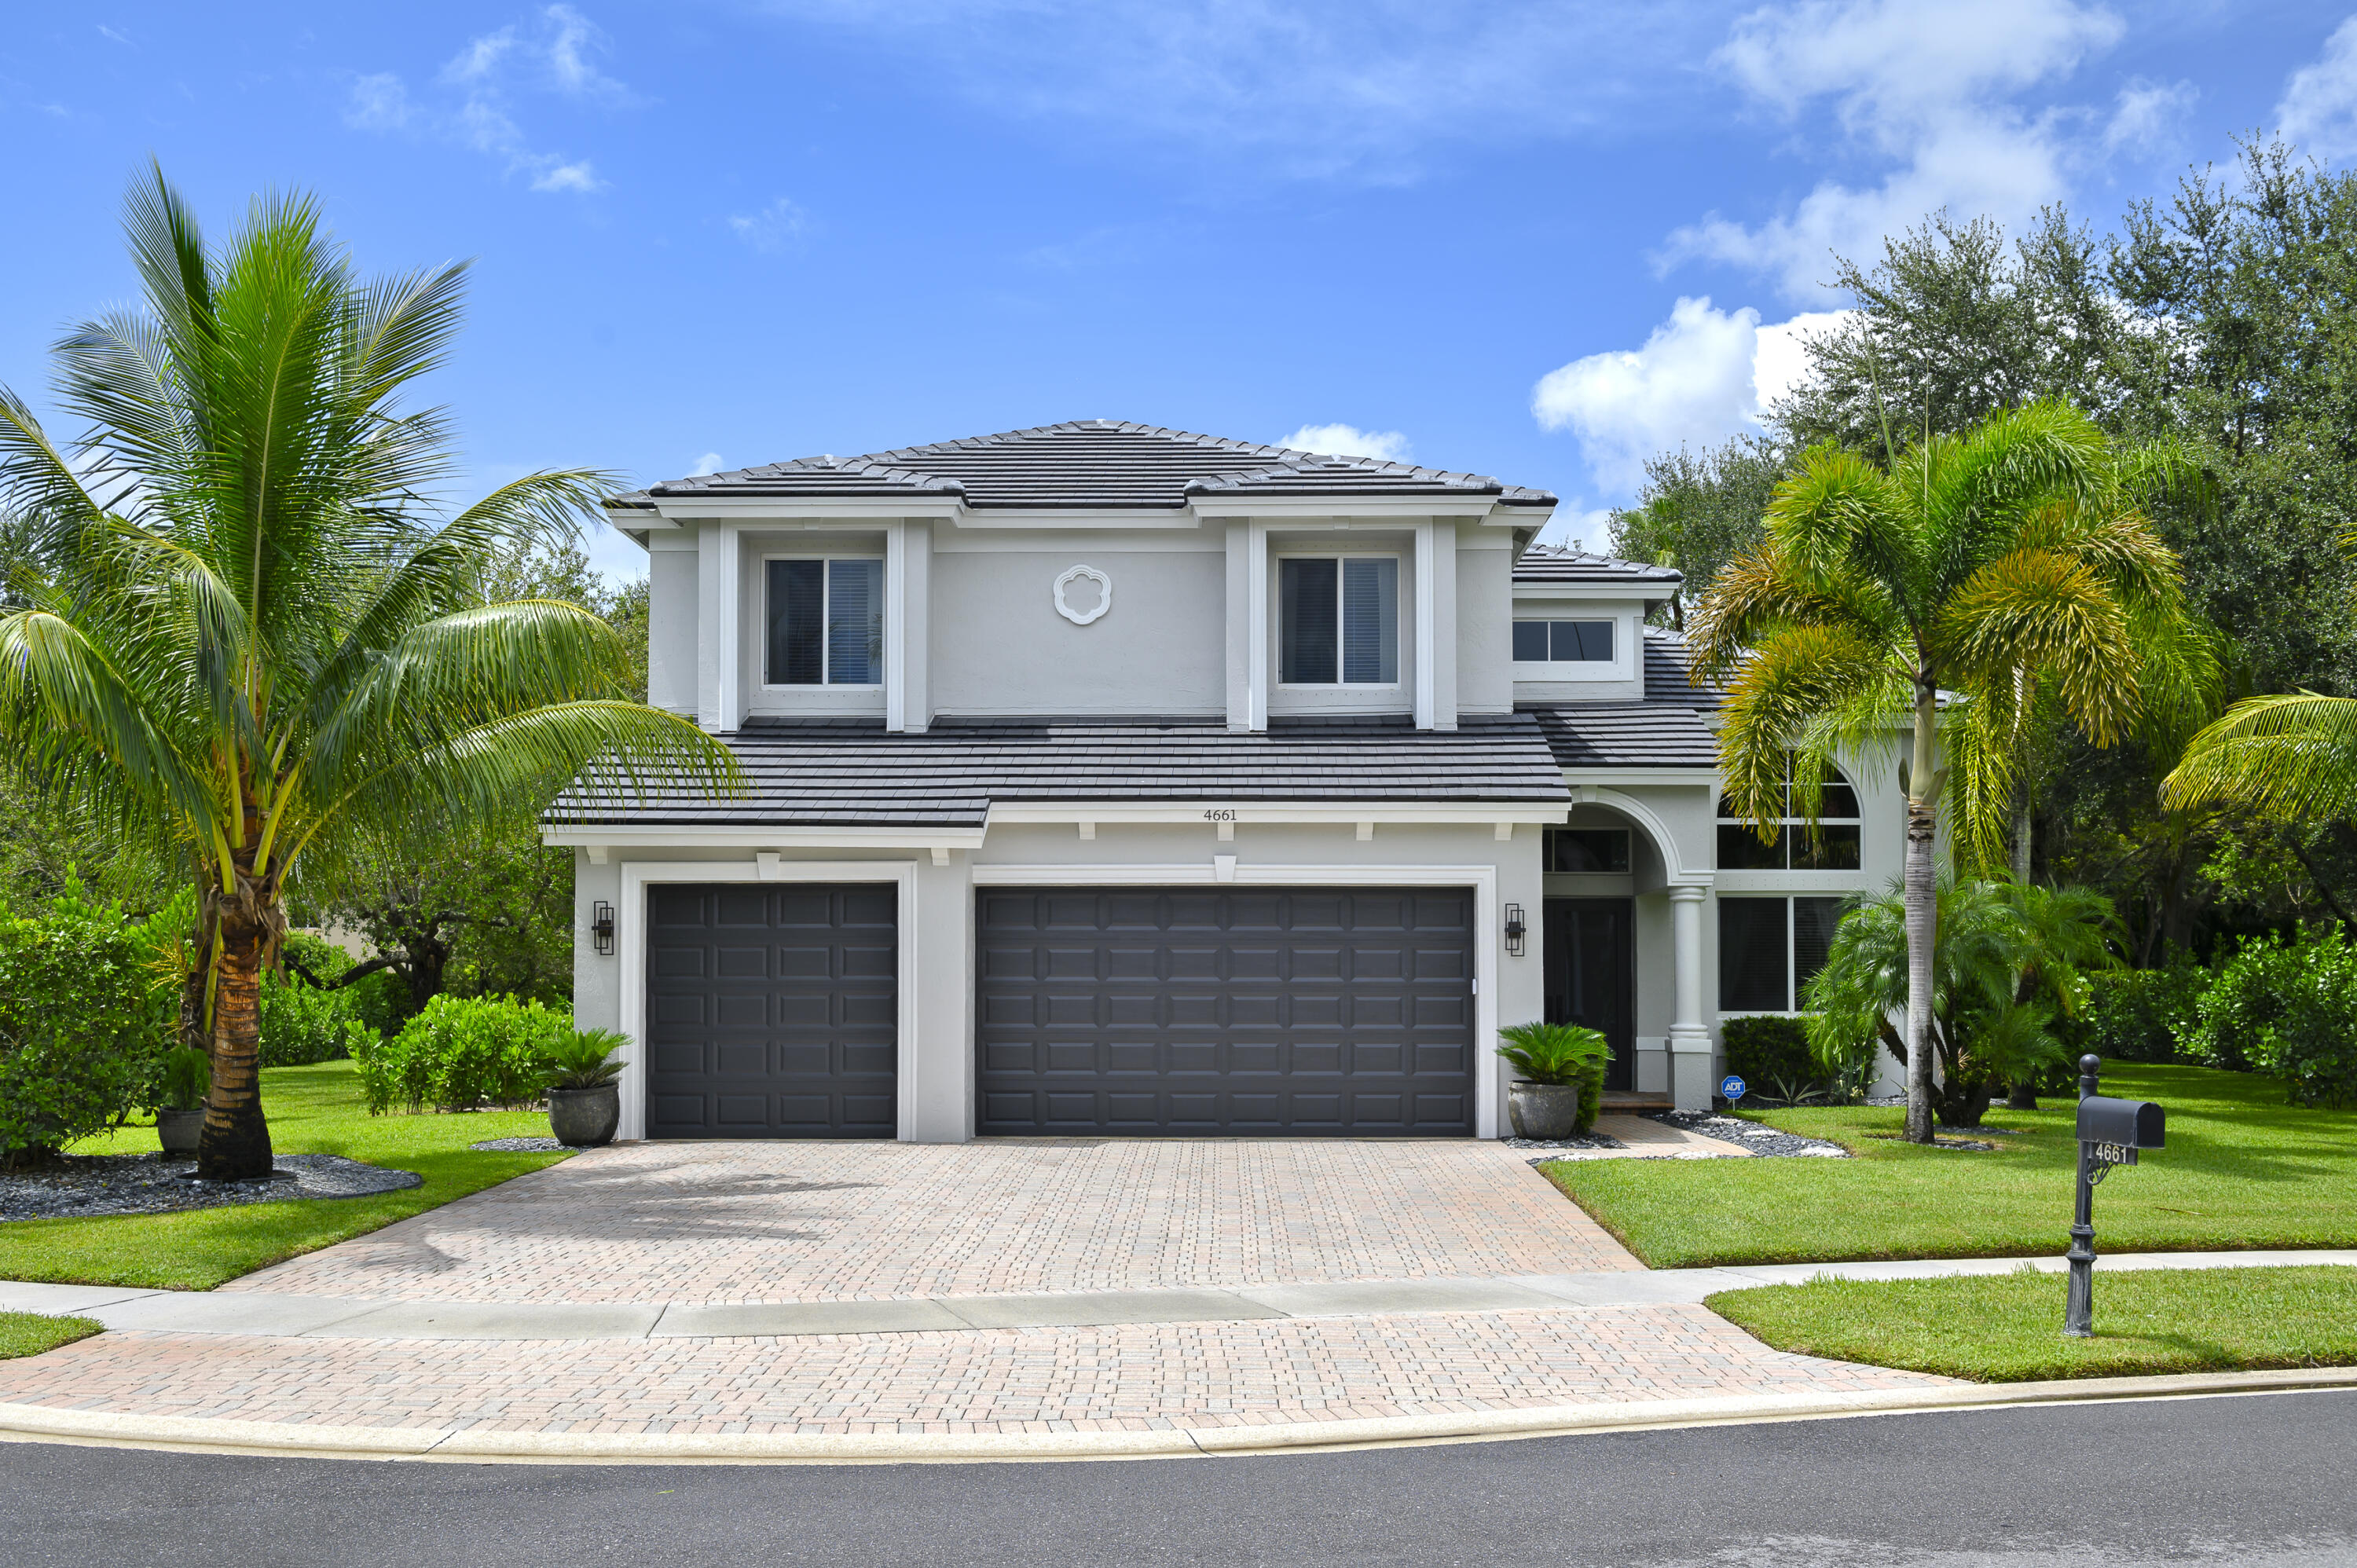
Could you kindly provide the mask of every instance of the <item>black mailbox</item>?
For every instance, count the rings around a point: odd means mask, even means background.
[[[2165,1112],[2158,1103],[2090,1094],[2078,1102],[2076,1133],[2079,1142],[2111,1145],[2129,1150],[2159,1149],[2165,1146]]]

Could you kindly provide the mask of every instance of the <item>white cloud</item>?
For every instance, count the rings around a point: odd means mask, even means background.
[[[1755,307],[1721,311],[1707,297],[1678,299],[1668,320],[1654,329],[1641,349],[1591,354],[1552,371],[1536,383],[1532,412],[1544,428],[1577,433],[1589,467],[1607,492],[1631,497],[1641,485],[1646,459],[1683,445],[1701,447],[1760,427],[1762,414],[1805,373],[1803,338],[1838,326],[1845,313],[1808,313],[1764,327]]]
[[[606,188],[589,160],[534,148],[510,110],[518,91],[537,91],[591,100],[609,108],[626,106],[636,101],[621,83],[597,70],[589,57],[607,47],[603,33],[571,5],[552,5],[541,11],[537,27],[526,33],[512,26],[474,38],[445,64],[435,79],[442,102],[423,109],[414,102],[401,77],[385,71],[358,78],[348,97],[345,122],[359,129],[385,132],[417,126],[502,162],[508,175],[523,175],[534,191],[590,193]]]
[[[695,460],[695,465],[690,471],[689,477],[705,477],[720,472],[723,466],[721,455],[716,452],[706,452]]]
[[[2298,70],[2289,79],[2275,112],[2279,134],[2315,156],[2332,161],[2357,151],[2357,16],[2343,22],[2327,40],[2321,59]]]
[[[1322,455],[1361,456],[1396,462],[1410,461],[1411,446],[1404,433],[1368,431],[1340,423],[1324,424],[1304,424],[1275,444],[1289,449]]]
[[[2013,101],[2033,87],[2066,77],[2086,58],[2115,44],[2126,29],[2113,12],[2071,0],[1803,0],[1803,4],[1762,8],[1741,20],[1711,63],[1760,107],[1791,121],[1824,102],[1851,152],[1889,166],[1878,183],[1854,185],[1825,178],[1785,213],[1750,226],[1714,214],[1671,235],[1664,262],[1697,257],[1747,266],[1772,274],[1794,298],[1809,298],[1829,276],[1833,254],[1871,259],[1883,239],[1941,208],[2015,224],[2069,192],[2072,168],[2104,143],[2089,113],[2050,107],[2032,112]],[[2124,100],[2116,122],[2134,131],[2168,106],[2148,89],[2141,99]]]
[[[1725,11],[1725,0],[1661,0],[1647,5],[1570,5],[1554,0],[1173,0],[1116,5],[1098,0],[765,0],[765,9],[804,30],[824,27],[930,62],[941,81],[996,111],[1028,117],[1080,121],[1161,143],[1245,152],[1289,175],[1400,178],[1413,174],[1425,146],[1440,142],[1500,142],[1620,123],[1630,106],[1681,67],[1698,16]]]
[[[359,78],[352,85],[345,115],[346,124],[359,129],[385,131],[402,128],[409,123],[411,108],[405,88],[400,78],[391,73],[378,73]]]
[[[727,220],[729,229],[759,252],[777,253],[797,248],[810,225],[806,212],[791,199],[780,197],[751,215],[731,215]]]
[[[2105,151],[2147,151],[2166,146],[2200,95],[2192,82],[2158,83],[2139,77],[2130,80],[2118,92],[2113,115],[2104,129],[2103,139]]]

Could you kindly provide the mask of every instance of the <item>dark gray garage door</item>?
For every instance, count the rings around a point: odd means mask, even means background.
[[[652,1137],[892,1137],[896,1132],[896,888],[888,884],[658,886],[650,890],[648,1136]]]
[[[987,890],[978,895],[978,1131],[986,1133],[1216,1133],[1276,1135],[1469,1135],[1473,1131],[1473,895],[1456,889],[1077,888]]]

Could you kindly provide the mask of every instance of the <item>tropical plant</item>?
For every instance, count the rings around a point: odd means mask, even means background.
[[[612,1030],[595,1029],[574,1031],[542,1047],[543,1083],[551,1090],[580,1090],[603,1087],[618,1079],[624,1065],[617,1056],[629,1044],[627,1037]]]
[[[2319,922],[2299,929],[2289,940],[2272,932],[2244,940],[2223,963],[2195,1005],[2197,1023],[2181,1042],[2182,1055],[2191,1061],[2226,1070],[2257,1072],[2284,1082],[2292,1099],[2301,1104],[2343,1109],[2357,1105],[2357,945],[2339,923]]]
[[[1533,1021],[1501,1028],[1498,1055],[1531,1083],[1563,1087],[1578,1086],[1582,1090],[1577,1127],[1583,1131],[1591,1127],[1600,1110],[1603,1081],[1610,1049],[1603,1033],[1579,1025]]]
[[[2177,703],[2201,651],[2181,603],[2175,562],[2140,510],[2148,497],[2199,478],[2174,448],[2117,449],[2084,414],[2058,404],[1995,413],[1965,437],[1933,435],[1900,448],[1889,469],[1828,442],[1809,450],[1770,503],[1765,542],[1722,574],[1693,621],[1692,660],[1697,676],[1729,687],[1719,735],[1720,772],[1735,810],[1771,837],[1788,808],[1810,822],[1819,813],[1819,779],[1837,758],[1875,760],[1904,735],[1907,1137],[1929,1142],[1933,1125],[1935,844],[1943,805],[1953,850],[1967,867],[1998,864],[2020,764],[2018,709],[2026,689],[2050,689],[2071,720],[2099,746],[2131,732],[2149,710]]]
[[[1730,1016],[1721,1021],[1721,1045],[1728,1071],[1792,1104],[1813,1096],[1824,1074],[1813,1056],[1804,1021],[1786,1015]]]
[[[544,1087],[544,1065],[549,1054],[575,1033],[567,1017],[535,1002],[519,1002],[511,997],[462,998],[437,995],[392,1039],[361,1041],[354,1052],[357,1077],[372,1115],[400,1107],[414,1112],[430,1106],[446,1111],[467,1111],[482,1104],[520,1108],[537,1101]]]
[[[490,602],[481,589],[502,553],[577,526],[610,483],[588,469],[533,473],[440,521],[426,500],[454,471],[446,414],[399,406],[404,392],[443,360],[459,318],[463,266],[384,278],[361,276],[305,195],[263,198],[225,246],[207,245],[189,207],[156,169],[129,192],[124,220],[145,306],[83,324],[57,345],[59,404],[83,426],[69,443],[52,442],[20,398],[0,392],[0,501],[38,533],[14,585],[18,607],[0,617],[0,736],[48,788],[133,835],[171,846],[200,887],[192,1010],[213,1064],[199,1171],[213,1180],[266,1174],[272,1153],[258,1091],[258,985],[287,925],[283,893],[298,863],[332,863],[356,830],[433,816],[484,820],[575,781],[584,796],[630,796],[653,780],[728,791],[740,786],[726,751],[686,722],[623,698],[627,652],[611,627],[579,606],[550,600]]]
[[[210,1063],[204,1050],[182,1044],[165,1051],[157,1079],[156,1109],[175,1111],[190,1111],[203,1104],[210,1084]]]
[[[157,1069],[173,1035],[173,997],[168,976],[157,973],[145,929],[126,920],[120,906],[70,884],[59,897],[21,913],[0,907],[0,1166],[43,1157],[70,1141],[120,1122],[136,1107],[152,1103]]]

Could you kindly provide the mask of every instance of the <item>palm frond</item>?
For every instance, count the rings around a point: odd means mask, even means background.
[[[2128,730],[2137,712],[2136,677],[2141,662],[2127,636],[2127,621],[2117,598],[2085,565],[2044,549],[2020,549],[1986,564],[1948,597],[1935,631],[1937,646],[1958,680],[1995,686],[2021,670],[2051,681],[2074,719],[2098,746],[2108,746]]]
[[[2279,818],[2342,819],[2357,813],[2357,700],[2302,693],[2258,696],[2237,703],[2190,740],[2177,767],[2162,783],[2163,803],[2177,810],[2221,800]]]
[[[1773,837],[1772,821],[1785,815],[1785,784],[1795,747],[1809,748],[1819,715],[1852,702],[1860,692],[1887,692],[1889,688],[1889,651],[1867,641],[1848,628],[1790,626],[1774,632],[1755,650],[1730,687],[1721,710],[1718,744],[1721,787],[1736,814],[1760,824],[1762,838]]]

